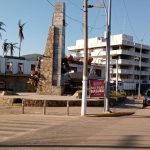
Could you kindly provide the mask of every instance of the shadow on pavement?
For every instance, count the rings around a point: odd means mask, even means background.
[[[114,106],[116,108],[138,108],[136,109],[142,108],[143,104],[142,106],[142,103],[133,99],[126,99],[126,100],[121,102]]]

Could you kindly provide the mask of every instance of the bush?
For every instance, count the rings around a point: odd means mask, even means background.
[[[116,91],[111,91],[111,97],[122,97],[126,96],[126,93],[123,91],[118,91],[116,94]]]

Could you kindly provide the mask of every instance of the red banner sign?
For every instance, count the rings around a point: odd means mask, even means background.
[[[89,80],[90,92],[90,97],[104,97],[105,85],[104,80],[100,80],[92,79],[93,80]]]

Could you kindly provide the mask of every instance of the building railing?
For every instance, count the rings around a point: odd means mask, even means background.
[[[139,75],[139,71],[137,70],[121,69],[119,69],[114,68],[116,69],[111,69],[111,72],[110,73],[116,74],[117,72],[118,69],[118,75],[119,74],[128,74]],[[148,71],[141,71],[141,75],[145,75],[149,76],[150,74],[150,72]]]
[[[43,115],[46,115],[47,101],[49,100],[43,100],[43,113],[42,111]],[[25,114],[25,105],[26,107],[25,103],[26,99],[22,99],[22,114]],[[65,100],[66,102],[66,113],[68,117],[69,115],[69,101],[71,100]],[[34,101],[38,101],[36,100],[31,100]]]
[[[116,50],[111,50],[110,53],[112,55],[119,55],[123,54],[137,57],[140,57],[140,53],[134,52],[134,49],[128,50],[122,49],[118,49]],[[95,52],[91,52],[91,56],[94,56],[92,57],[97,56],[105,56],[106,55],[106,51],[98,51],[100,52],[93,51]],[[142,58],[148,58],[149,60],[150,56],[150,52],[149,54],[146,54],[142,53]]]

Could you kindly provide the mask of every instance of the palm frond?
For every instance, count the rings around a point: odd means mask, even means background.
[[[23,26],[27,23],[25,23],[21,25],[23,27],[25,27]]]
[[[0,20],[0,30],[2,30],[6,32],[7,31],[3,28],[1,27],[3,26],[7,26],[2,22]],[[0,37],[2,40],[2,36],[0,32]]]
[[[3,28],[1,27],[3,26],[7,26],[2,22],[0,20],[0,30],[2,30],[6,32],[7,31]]]
[[[19,44],[17,43],[11,43],[14,45]]]
[[[14,48],[19,49],[19,47],[15,46],[14,47]]]
[[[2,50],[3,48],[3,54],[6,55],[7,55],[7,53],[9,49],[9,42],[8,44],[7,39],[5,39],[3,43]]]
[[[0,26],[7,26],[2,22],[0,21]]]
[[[2,30],[6,32],[6,30],[4,28],[0,27],[0,30]]]
[[[20,28],[21,24],[21,20],[18,21],[18,25]]]
[[[18,21],[19,31],[19,37],[21,42],[24,38],[23,32],[23,28],[26,23],[21,24],[21,20]]]
[[[27,23],[23,23],[22,25],[21,20],[19,20],[18,23],[19,28],[23,28],[23,26]]]
[[[20,49],[18,48],[20,47],[15,46],[19,43],[11,43],[13,47],[14,48]]]
[[[21,45],[22,41],[24,38],[23,32],[23,28],[26,23],[21,24],[21,20],[18,21],[19,31],[19,35],[20,41],[19,52],[19,56],[20,58]]]

